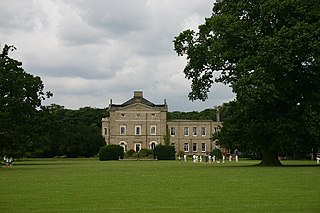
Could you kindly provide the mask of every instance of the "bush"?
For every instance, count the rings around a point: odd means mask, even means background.
[[[127,151],[126,154],[127,157],[133,157],[133,156],[135,152],[133,149],[131,149]]]
[[[153,151],[149,149],[145,148],[142,148],[139,152],[139,157],[144,158],[144,157],[148,157],[153,155]]]
[[[214,155],[216,159],[222,159],[222,154],[220,149],[213,149],[212,153],[213,157]]]
[[[99,160],[101,161],[112,160],[117,160],[124,157],[124,152],[123,147],[122,147],[119,145],[107,145],[105,146],[100,148],[99,156]]]
[[[159,144],[161,145],[156,146],[153,152],[154,154],[154,158],[157,158],[159,160],[175,160],[175,147],[170,145],[163,145]]]
[[[139,157],[139,153],[135,152],[134,152],[131,157],[134,159],[140,158]]]

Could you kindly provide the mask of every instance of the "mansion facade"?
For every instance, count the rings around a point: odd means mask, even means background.
[[[114,144],[121,145],[125,151],[132,149],[138,152],[143,148],[153,149],[159,144],[164,144],[164,134],[165,136],[168,130],[170,134],[170,142],[175,148],[176,152],[182,151],[187,155],[199,155],[211,152],[215,147],[215,141],[210,140],[212,134],[219,130],[222,125],[218,115],[217,117],[217,121],[207,120],[183,120],[179,119],[175,120],[167,120],[168,107],[165,99],[163,104],[154,104],[143,97],[143,91],[135,91],[133,97],[127,101],[121,104],[113,104],[111,99],[108,109],[110,117],[102,118],[102,134],[105,139],[107,145]]]

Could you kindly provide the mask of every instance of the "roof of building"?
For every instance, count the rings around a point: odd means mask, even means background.
[[[143,92],[141,91],[134,91],[134,97],[125,102],[121,104],[112,104],[112,101],[110,104],[109,108],[112,107],[123,107],[131,105],[136,103],[140,103],[148,106],[155,107],[166,107],[166,100],[164,104],[155,104],[151,102],[143,97]]]
[[[134,97],[130,99],[122,104],[120,105],[122,106],[126,106],[131,105],[135,103],[140,103],[150,106],[155,106],[155,104],[142,97]]]

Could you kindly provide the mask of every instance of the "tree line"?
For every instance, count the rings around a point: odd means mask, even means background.
[[[51,106],[46,106],[37,111],[33,121],[33,134],[29,149],[26,152],[27,156],[34,157],[53,157],[57,156],[76,157],[90,157],[94,156],[98,153],[101,146],[106,145],[101,133],[101,118],[106,116],[106,109],[100,109],[88,107],[81,108],[77,110],[66,109],[62,106],[58,105],[49,105]]]
[[[178,119],[191,120],[212,120],[217,121],[216,114],[219,109],[219,107],[215,107],[213,108],[209,108],[199,112],[199,111],[184,112],[178,111],[168,112],[167,115],[167,119],[170,120]],[[224,116],[220,116],[220,120],[222,120],[222,117]]]
[[[66,109],[62,106],[58,105],[42,106],[42,101],[54,95],[49,91],[45,92],[43,83],[40,77],[31,75],[24,70],[21,62],[14,59],[9,56],[10,52],[17,49],[13,46],[5,45],[0,53],[0,156],[23,157],[52,157],[56,156],[79,157],[77,156],[88,157],[95,156],[104,142],[101,133],[101,118],[106,116],[107,111],[104,109],[97,109],[89,107],[81,108],[77,110]]]
[[[44,85],[40,77],[31,75],[24,70],[21,62],[14,59],[9,56],[10,52],[17,49],[13,46],[5,45],[0,54],[0,156],[25,157],[54,157],[58,156],[75,157],[91,157],[97,155],[101,146],[106,145],[101,133],[101,118],[109,116],[107,109],[102,109],[86,107],[75,110],[67,109],[63,106],[55,104],[48,106],[43,106],[42,101],[54,95],[49,91],[47,92],[43,91]],[[168,113],[168,119],[213,119],[215,115],[212,109],[208,109],[201,112],[177,112]]]

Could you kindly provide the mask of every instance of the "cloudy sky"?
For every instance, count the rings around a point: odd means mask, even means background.
[[[105,108],[109,103],[109,99],[113,98],[113,103],[122,103],[131,98],[134,90],[143,90],[145,98],[157,104],[161,104],[166,98],[170,111],[198,111],[218,105],[233,99],[234,95],[227,86],[217,84],[212,87],[208,100],[204,102],[200,101],[191,102],[188,98],[191,83],[184,78],[183,69],[186,63],[185,58],[177,56],[173,49],[173,38],[186,29],[197,29],[198,25],[204,22],[204,18],[210,16],[214,0],[0,0],[0,44],[2,49],[4,44],[14,45],[19,49],[10,55],[23,62],[23,67],[27,72],[41,77],[45,85],[45,90],[53,91],[54,97],[44,101],[45,106],[54,103],[70,108],[75,109],[86,106]]]

